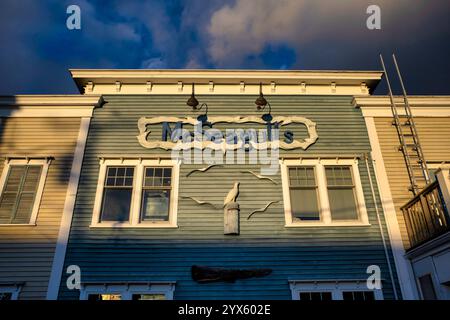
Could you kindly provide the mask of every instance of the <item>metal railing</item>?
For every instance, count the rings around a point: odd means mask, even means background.
[[[436,181],[427,186],[406,204],[401,208],[404,217],[411,246],[410,249],[416,246],[434,238],[450,230],[450,217],[441,195],[438,182]]]

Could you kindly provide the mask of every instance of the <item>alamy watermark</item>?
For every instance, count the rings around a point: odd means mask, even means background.
[[[381,289],[381,270],[379,266],[377,265],[371,265],[367,267],[366,272],[369,276],[366,281],[366,285],[369,290],[377,290]]]
[[[224,164],[262,164],[260,172],[265,175],[273,175],[277,174],[279,166],[279,129],[271,129],[269,134],[267,129],[226,129],[225,132],[214,128],[204,129],[200,121],[194,128],[193,134],[188,129],[178,128],[171,131],[171,140],[177,144],[172,149],[171,156],[174,161],[186,164],[213,164],[217,165]],[[290,142],[291,136],[285,134],[284,139]]]
[[[371,5],[367,7],[366,12],[369,16],[366,21],[366,25],[369,30],[380,30],[381,28],[381,8],[377,5]]]
[[[66,13],[70,15],[66,18],[66,25],[67,29],[72,30],[80,30],[81,28],[81,10],[79,6],[77,5],[69,5],[66,10]]]

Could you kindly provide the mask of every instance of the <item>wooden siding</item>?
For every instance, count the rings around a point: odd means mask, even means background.
[[[386,117],[374,118],[376,128],[389,182],[394,204],[397,212],[397,216],[404,244],[407,249],[410,245],[408,239],[405,223],[400,207],[407,203],[414,195],[408,190],[410,183],[406,167],[402,153],[397,149],[400,145],[395,127],[392,124],[392,118]],[[427,162],[446,161],[450,161],[450,117],[415,117],[415,121],[424,155]]]
[[[25,282],[18,299],[45,299],[60,224],[72,162],[74,149],[76,144],[80,123],[80,118],[0,118],[0,157],[15,155],[34,156],[51,156],[55,158],[50,164],[37,217],[36,226],[0,226],[0,284],[11,282]],[[4,169],[4,159],[0,159],[0,172]]]
[[[251,175],[240,173],[241,169],[259,171],[260,165],[227,165],[212,168],[206,173],[195,173],[187,178],[186,173],[203,165],[181,165],[179,196],[189,195],[220,205],[234,181],[241,181],[239,200],[241,207],[239,236],[223,236],[223,211],[199,205],[190,200],[178,199],[178,229],[120,228],[90,228],[99,170],[99,157],[105,155],[134,155],[147,156],[170,152],[146,149],[140,146],[136,138],[138,134],[137,121],[141,116],[191,116],[192,112],[186,105],[186,96],[117,96],[105,96],[106,104],[100,109],[95,109],[87,142],[65,265],[75,264],[81,267],[83,281],[177,281],[175,299],[257,298],[290,299],[289,280],[332,279],[367,279],[366,268],[372,264],[379,265],[383,272],[385,299],[394,298],[371,194],[367,170],[363,159],[358,163],[371,227],[327,227],[285,228],[280,172],[273,177],[279,184],[257,179]],[[366,128],[360,111],[351,105],[352,97],[311,96],[268,96],[274,115],[302,115],[316,122],[319,135],[318,142],[306,150],[282,151],[283,155],[360,155],[371,151]],[[272,268],[274,272],[267,277],[238,281],[234,284],[220,284],[200,285],[193,282],[190,276],[190,267],[194,264],[249,269],[257,267]],[[208,102],[210,115],[258,115],[254,106],[255,97],[241,96],[198,96],[199,101]],[[64,274],[60,291],[60,299],[77,299],[80,292],[65,287],[66,276]],[[262,213],[257,213],[247,221],[248,214],[254,209],[263,207],[271,200],[281,201]]]

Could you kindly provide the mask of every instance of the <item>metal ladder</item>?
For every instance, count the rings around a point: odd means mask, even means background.
[[[430,176],[420,142],[416,126],[412,114],[407,95],[395,55],[392,55],[394,63],[403,92],[403,108],[398,106],[397,105],[394,99],[390,82],[382,55],[380,53],[380,59],[386,79],[391,103],[391,110],[394,119],[392,123],[396,128],[400,144],[399,149],[403,154],[411,185],[409,189],[414,195],[418,194],[421,189],[430,183]]]

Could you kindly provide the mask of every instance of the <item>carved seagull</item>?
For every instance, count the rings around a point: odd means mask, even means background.
[[[236,202],[239,192],[239,188],[240,182],[235,182],[233,187],[228,193],[224,200],[224,204],[223,207],[232,202]]]
[[[241,171],[241,173],[249,173],[253,175],[259,179],[263,179],[270,180],[272,183],[277,184],[279,183],[277,182],[273,179],[267,176],[264,176],[256,173],[256,172],[249,170],[246,171]]]
[[[221,165],[213,164],[211,165],[210,165],[206,167],[198,169],[195,169],[186,174],[186,177],[188,177],[195,172],[205,172],[211,168],[216,166],[220,166]]]

